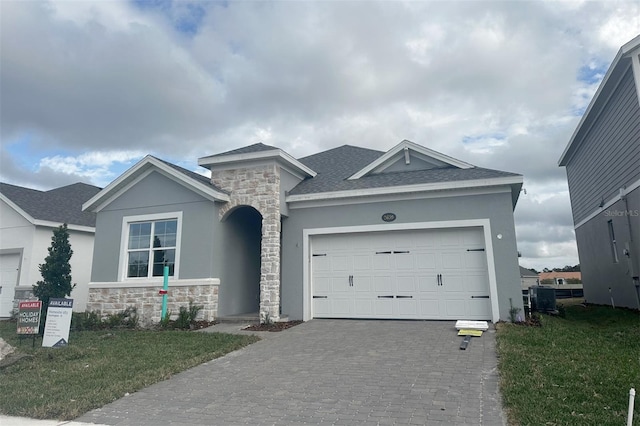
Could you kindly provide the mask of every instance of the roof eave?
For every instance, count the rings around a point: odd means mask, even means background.
[[[376,188],[372,188],[349,190],[289,195],[285,198],[287,203],[335,199],[361,197],[393,194],[438,191],[497,186],[510,186],[512,193],[519,193],[523,182],[523,177],[520,175],[503,177],[445,182],[416,184],[397,186],[388,186]],[[515,208],[516,198],[513,205]]]

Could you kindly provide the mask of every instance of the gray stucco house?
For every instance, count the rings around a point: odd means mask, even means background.
[[[566,166],[585,299],[591,303],[640,308],[639,290],[640,254],[640,40],[640,35],[623,46],[618,52],[571,138],[559,161],[559,166]]]
[[[108,312],[134,303],[145,318],[159,320],[161,273],[163,263],[170,265],[169,309],[175,312],[190,299],[205,306],[204,314],[208,319],[259,311],[262,320],[329,318],[376,318],[496,320],[509,318],[510,303],[521,309],[522,305],[513,213],[522,185],[522,175],[477,167],[405,140],[386,152],[346,145],[297,160],[279,148],[260,143],[199,159],[199,164],[212,172],[210,179],[148,155],[85,204],[84,209],[97,213],[95,249],[88,308]]]
[[[74,310],[83,311],[88,297],[88,284],[90,279],[96,216],[93,212],[82,212],[82,204],[99,192],[100,188],[82,183],[77,183],[44,191],[4,183],[0,183],[0,318],[11,316],[13,311],[17,308],[18,300],[33,298],[33,285],[42,278],[39,268],[48,254],[54,229],[66,222],[68,226],[69,240],[73,253],[70,261],[72,281],[76,285],[71,294],[74,301]]]

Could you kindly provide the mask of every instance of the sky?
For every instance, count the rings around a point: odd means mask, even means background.
[[[634,1],[250,1],[0,1],[0,7],[0,181],[45,190],[79,181],[104,187],[148,153],[198,172],[197,158],[260,142],[278,147],[297,158],[347,144],[385,151],[406,139],[477,166],[524,174],[524,188],[514,214],[521,266],[539,269],[578,264],[565,170],[556,164],[619,47],[640,33],[640,2]]]

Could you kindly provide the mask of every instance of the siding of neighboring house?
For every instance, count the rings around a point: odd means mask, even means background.
[[[0,202],[0,215],[2,219],[2,227],[0,231],[0,253],[21,253],[19,279],[16,287],[18,297],[26,297],[31,294],[32,286],[42,279],[38,266],[43,263],[48,253],[54,228],[33,225],[4,202]],[[72,282],[77,284],[70,297],[74,299],[74,311],[81,311],[85,309],[88,290],[87,286],[90,280],[90,270],[86,267],[91,261],[93,253],[93,233],[69,229],[69,240],[73,253],[70,263],[71,268]]]
[[[640,117],[640,111],[631,68],[629,67],[600,115],[582,141],[579,149],[571,158],[566,167],[569,188],[574,221],[576,225],[597,209],[603,198],[605,202],[618,194],[620,188],[640,180]]]
[[[424,222],[465,220],[483,218],[490,219],[500,311],[500,318],[504,320],[509,318],[509,299],[512,299],[513,305],[522,309],[522,300],[521,291],[517,284],[520,278],[518,265],[511,192],[502,192],[489,194],[397,201],[381,201],[358,204],[346,204],[323,207],[297,208],[293,205],[289,206],[289,217],[283,220],[282,271],[282,312],[292,319],[301,319],[303,315],[302,309],[303,291],[303,229],[384,224],[381,219],[383,213],[394,212],[397,218],[394,223],[419,223]],[[498,233],[502,235],[502,239],[497,238]]]
[[[624,201],[619,201],[597,216],[575,230],[580,258],[580,265],[583,279],[584,295],[587,302],[602,304],[610,304],[609,286],[610,286],[615,305],[638,308],[638,303],[635,288],[631,279],[631,272],[638,264],[631,266],[632,258],[625,257],[623,253],[626,243],[630,243],[631,236],[636,248],[631,250],[637,257],[640,239],[640,188],[627,195],[628,211]],[[617,244],[618,263],[614,262],[611,246],[608,221],[612,222]],[[635,216],[617,215],[613,212],[625,212],[635,213]]]

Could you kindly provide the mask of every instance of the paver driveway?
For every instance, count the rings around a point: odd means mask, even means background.
[[[456,335],[453,321],[313,320],[279,333],[270,333],[268,338],[234,353],[199,366],[87,414],[77,420],[115,425],[292,425],[296,424],[341,425],[413,424],[446,425],[468,424],[497,426],[504,424],[498,391],[494,332],[487,332],[480,338],[473,338],[466,352],[459,349],[461,338]]]

